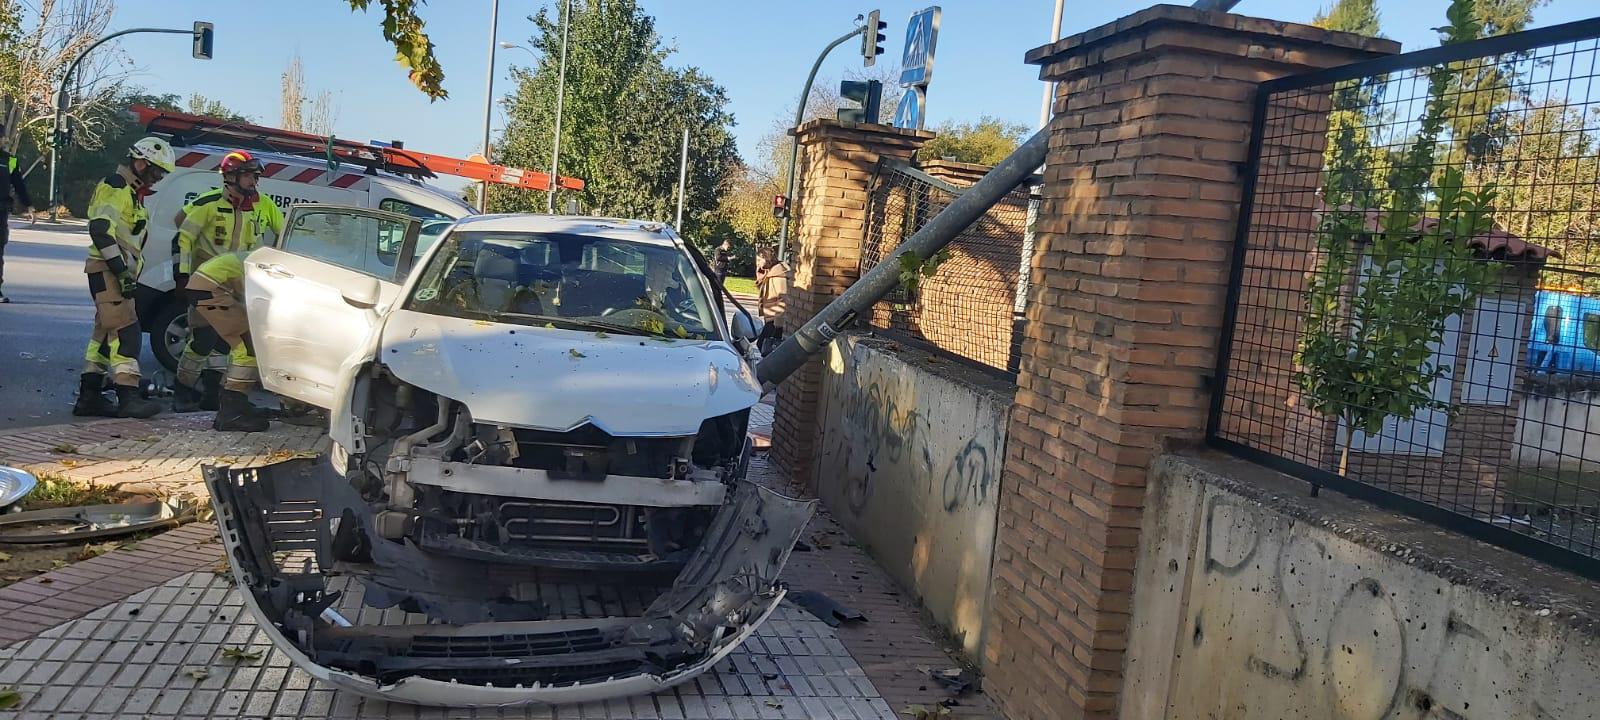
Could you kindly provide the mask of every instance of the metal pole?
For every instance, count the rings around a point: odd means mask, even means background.
[[[899,284],[901,268],[899,256],[909,253],[922,260],[929,258],[979,219],[997,202],[1031,175],[1043,163],[1048,146],[1049,131],[1039,131],[896,248],[892,255],[886,258],[820,311],[758,364],[756,374],[764,389],[772,388],[801,366],[807,358],[823,348],[859,315],[870,311],[871,306]]]
[[[47,195],[50,208],[51,222],[58,221],[57,205],[57,142],[67,108],[66,87],[79,65],[88,54],[104,43],[121,36],[138,33],[182,34],[194,36],[194,29],[185,30],[153,28],[132,28],[107,35],[94,43],[77,56],[69,66],[60,83],[56,97],[56,111],[53,119],[50,158],[50,170]]]
[[[787,242],[789,234],[790,220],[795,208],[794,197],[796,190],[798,154],[798,136],[791,141],[791,155],[788,173],[786,196],[789,201],[790,212],[782,218],[777,254],[779,260],[787,260]],[[832,41],[818,56],[809,73],[798,101],[793,128],[797,130],[804,120],[804,113],[815,76],[826,57],[835,47],[865,31],[864,25]]]
[[[1042,128],[1048,125],[1055,88],[1055,83],[1045,83],[1038,127]],[[1064,0],[1055,0],[1053,16],[1049,41],[1052,44],[1059,40],[1062,26],[1064,6]]]
[[[686,190],[686,172],[688,155],[689,129],[686,125],[683,134],[680,162],[680,169],[676,221],[674,227],[681,232],[683,224],[683,218]]]
[[[564,96],[564,85],[569,33],[571,21],[571,0],[563,0],[562,21],[562,40],[559,67],[552,154],[549,177],[550,187],[547,199],[547,211],[550,215],[555,213],[556,196],[558,188],[558,172],[562,125],[562,116]]]
[[[493,0],[491,7],[491,21],[489,30],[488,57],[486,80],[485,105],[483,123],[483,153],[486,161],[490,161],[490,152],[491,124],[494,100],[493,93],[493,84],[496,61],[497,41],[498,0]],[[487,211],[488,181],[481,181],[478,196],[478,209],[481,214]]]

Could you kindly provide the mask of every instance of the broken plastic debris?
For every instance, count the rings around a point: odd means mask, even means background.
[[[789,593],[788,597],[798,605],[833,627],[837,627],[843,622],[867,621],[866,616],[857,610],[840,604],[827,595],[817,591],[806,590]]]
[[[926,672],[931,678],[947,689],[957,694],[962,693],[974,687],[978,681],[977,674],[968,669],[959,668],[935,669],[930,669]]]

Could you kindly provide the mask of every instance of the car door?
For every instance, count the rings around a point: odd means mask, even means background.
[[[376,210],[318,204],[293,205],[286,220],[285,230],[276,245],[255,250],[245,260],[246,307],[263,386],[269,391],[323,408],[332,408],[341,363],[360,347],[399,297],[400,289],[413,264],[419,223],[407,216]]]

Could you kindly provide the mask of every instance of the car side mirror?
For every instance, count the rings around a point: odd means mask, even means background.
[[[379,302],[380,290],[380,283],[376,278],[364,277],[353,286],[345,288],[341,291],[342,297],[346,303],[354,307],[365,310],[375,308]]]
[[[752,342],[758,337],[758,331],[751,317],[746,312],[738,312],[732,317],[731,326],[732,333],[736,339]]]

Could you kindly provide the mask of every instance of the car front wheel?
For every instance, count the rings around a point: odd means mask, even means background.
[[[160,364],[170,372],[176,372],[181,354],[188,337],[187,310],[183,303],[171,302],[161,309],[152,324],[152,350]]]

